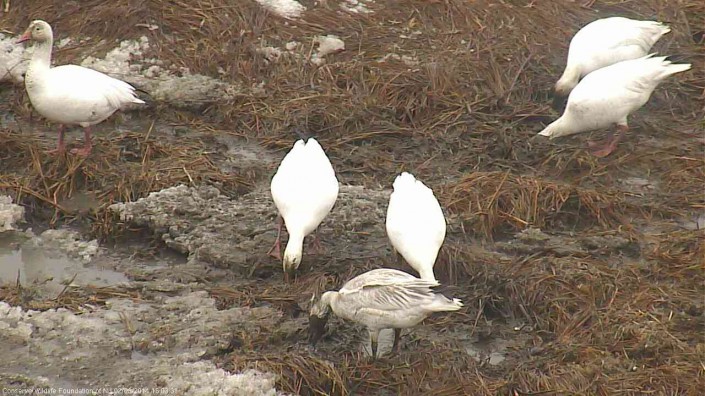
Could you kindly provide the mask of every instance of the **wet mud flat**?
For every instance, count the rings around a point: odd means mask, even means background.
[[[88,5],[31,1],[15,4],[0,24],[4,31],[18,33],[33,19],[56,14],[52,23],[59,40],[72,38],[54,53],[58,63],[84,63],[120,77],[151,93],[145,108],[125,112],[96,127],[95,153],[87,159],[45,155],[56,143],[55,127],[33,114],[21,87],[8,82],[1,88],[0,164],[0,205],[0,356],[0,385],[11,387],[164,387],[177,394],[435,394],[697,394],[704,386],[704,211],[703,107],[705,47],[697,27],[705,26],[703,5],[699,2],[622,4],[595,1],[590,8],[571,3],[527,4],[484,2],[361,2],[369,12],[350,12],[351,2],[302,3],[307,11],[287,20],[251,1],[237,6],[213,0],[177,5],[166,2],[95,2]],[[369,361],[364,328],[335,318],[315,350],[307,346],[307,307],[312,294],[337,287],[360,272],[385,266],[413,271],[395,261],[384,233],[384,219],[392,180],[399,171],[411,171],[436,191],[450,227],[435,270],[445,292],[463,300],[466,307],[454,314],[437,315],[403,334],[400,354],[390,355],[390,334],[378,362]],[[632,131],[612,156],[597,160],[584,149],[585,140],[599,138],[602,131],[550,142],[530,138],[557,115],[549,106],[549,91],[562,70],[570,35],[591,19],[613,15],[667,21],[673,30],[654,49],[695,65],[692,70],[661,85],[644,108],[629,118]],[[328,153],[342,185],[338,203],[319,229],[325,252],[306,255],[295,284],[283,284],[281,264],[265,254],[274,241],[276,212],[267,188],[279,161],[298,137],[296,130],[316,136]],[[334,35],[345,42],[345,51],[314,57],[322,36]],[[78,146],[81,132],[69,132],[67,143]]]

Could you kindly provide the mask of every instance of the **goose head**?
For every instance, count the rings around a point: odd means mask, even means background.
[[[315,301],[316,295],[314,294],[311,299],[311,304],[309,320],[309,342],[313,347],[321,339],[325,332],[325,328],[330,314],[330,299],[332,296],[331,292],[325,292],[318,301]]]
[[[283,262],[284,280],[286,283],[290,282],[294,279],[295,273],[301,262],[302,257],[300,252],[293,252],[286,249],[283,259],[282,264]]]
[[[29,26],[22,35],[17,41],[18,44],[31,40],[32,41],[41,43],[53,40],[53,33],[51,27],[47,22],[40,20],[36,20],[31,22]]]

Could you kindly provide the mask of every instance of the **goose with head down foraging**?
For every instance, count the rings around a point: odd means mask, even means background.
[[[129,103],[142,104],[146,103],[136,97],[134,88],[129,84],[94,70],[75,65],[66,65],[51,67],[53,36],[52,28],[46,21],[34,20],[17,42],[20,43],[31,40],[34,44],[34,51],[25,76],[25,85],[30,101],[37,112],[48,120],[59,124],[59,141],[56,149],[50,152],[62,153],[65,151],[64,140],[64,125],[79,125],[84,128],[85,140],[83,148],[73,150],[70,152],[83,156],[88,156],[92,148],[90,127],[103,121]]]
[[[295,142],[294,146],[284,158],[271,182],[271,195],[279,213],[277,239],[268,253],[278,259],[282,259],[285,281],[289,281],[300,264],[303,256],[303,241],[305,236],[313,232],[325,218],[331,210],[336,202],[339,190],[339,185],[332,164],[321,146],[314,138],[309,138],[307,142],[302,139]],[[283,260],[280,251],[280,241],[282,222],[286,225],[289,237],[284,253]],[[319,248],[318,237],[314,239],[315,246]]]
[[[434,267],[439,250],[443,244],[446,233],[446,223],[441,207],[432,190],[408,172],[403,172],[395,179],[389,201],[386,220],[386,229],[388,237],[396,253],[402,256],[409,265],[417,271],[422,279],[435,280]]]
[[[607,156],[615,149],[622,133],[628,130],[627,117],[646,103],[659,83],[670,75],[691,69],[691,64],[673,64],[664,57],[656,57],[649,55],[642,58],[624,61],[596,70],[585,77],[570,93],[565,111],[562,116],[542,130],[538,135],[555,138],[607,127],[616,124],[617,133],[608,132],[608,139],[604,147],[592,153],[599,157]]]
[[[558,108],[559,106],[577,85],[580,79],[594,71],[621,61],[640,58],[647,55],[655,43],[664,35],[670,31],[669,27],[659,22],[637,20],[621,17],[610,17],[596,20],[586,25],[577,32],[570,42],[566,66],[562,75],[555,85],[554,107]]]
[[[399,270],[382,268],[369,271],[350,280],[338,291],[326,291],[317,302],[312,298],[309,321],[309,341],[314,346],[323,335],[328,318],[331,311],[341,318],[353,321],[367,326],[371,344],[372,358],[376,359],[379,334],[382,329],[393,328],[394,332],[393,352],[397,350],[402,329],[416,326],[434,312],[457,311],[464,305],[459,299],[450,299],[439,293],[434,293],[431,289],[439,285],[438,281],[420,279]]]

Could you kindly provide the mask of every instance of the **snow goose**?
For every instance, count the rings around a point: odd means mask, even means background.
[[[386,220],[386,229],[388,237],[396,253],[401,255],[411,267],[417,271],[421,279],[434,281],[435,277],[433,269],[439,250],[443,244],[446,233],[446,222],[441,207],[432,190],[410,173],[405,172],[397,176],[393,184],[393,191],[390,196]]]
[[[326,291],[317,302],[312,298],[309,321],[309,340],[314,346],[324,333],[329,314],[331,310],[338,316],[367,326],[369,334],[373,359],[376,358],[378,341],[381,330],[389,328],[394,329],[393,351],[397,350],[402,329],[416,326],[434,312],[458,311],[463,305],[459,299],[450,299],[438,293],[434,293],[431,289],[440,284],[436,281],[420,279],[399,270],[382,268],[369,271],[350,280],[338,291]]]
[[[282,161],[271,182],[271,194],[279,213],[277,238],[269,254],[281,260],[280,243],[282,219],[289,234],[289,239],[286,246],[283,258],[284,279],[288,281],[300,264],[302,259],[304,237],[316,229],[331,210],[337,200],[339,185],[332,165],[320,144],[313,138],[309,138],[307,142],[302,139],[297,141]],[[317,235],[314,239],[314,246],[319,250],[320,246]]]
[[[555,138],[607,127],[616,124],[618,133],[608,132],[608,139],[604,147],[594,152],[597,157],[607,156],[615,149],[622,133],[628,130],[627,117],[646,103],[654,90],[661,81],[670,75],[690,69],[691,64],[673,64],[664,57],[655,57],[649,55],[638,59],[623,61],[595,71],[586,76],[570,93],[565,111],[562,116],[542,130],[539,135]]]
[[[555,106],[562,101],[578,83],[580,79],[591,72],[621,61],[640,58],[648,54],[651,48],[662,36],[670,31],[669,27],[659,22],[635,20],[622,17],[611,17],[596,20],[586,25],[575,34],[570,43],[565,70],[555,86]]]
[[[133,86],[94,70],[75,65],[66,65],[51,67],[53,36],[51,25],[41,20],[34,20],[17,42],[21,43],[30,40],[34,42],[34,51],[25,76],[25,86],[31,103],[38,113],[49,120],[60,124],[57,149],[50,152],[62,153],[65,151],[64,140],[64,125],[79,125],[84,128],[85,139],[84,148],[71,150],[71,152],[85,157],[92,151],[90,127],[103,121],[128,103],[143,104],[144,102],[136,97]]]

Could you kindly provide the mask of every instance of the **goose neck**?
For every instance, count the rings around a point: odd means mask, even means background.
[[[329,309],[331,309],[335,312],[336,311],[338,292],[334,291],[326,291],[321,297],[321,304]]]
[[[42,70],[46,70],[50,68],[51,59],[52,51],[52,40],[48,40],[43,42],[36,42],[34,45],[34,51],[26,74],[32,74],[38,71]]]

